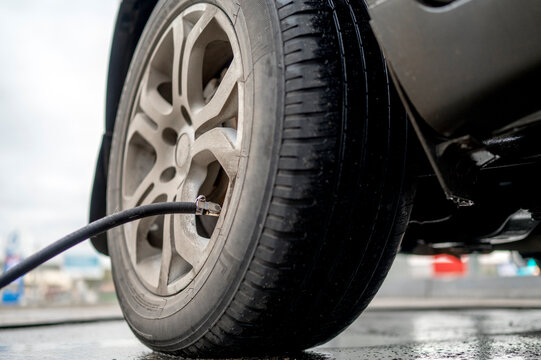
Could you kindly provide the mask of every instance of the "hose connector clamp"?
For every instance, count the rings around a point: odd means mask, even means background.
[[[196,200],[195,202],[196,206],[196,215],[202,216],[205,215],[210,216],[214,216],[218,217],[220,215],[221,211],[222,210],[220,205],[206,200],[206,197],[203,195],[199,195]]]

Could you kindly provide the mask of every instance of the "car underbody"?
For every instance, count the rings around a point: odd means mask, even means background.
[[[529,1],[520,4],[503,1],[429,1],[423,2],[390,0],[374,2],[369,9],[373,27],[387,58],[392,74],[417,136],[414,145],[418,149],[414,167],[417,192],[413,213],[402,246],[402,251],[415,254],[431,254],[448,253],[456,255],[505,249],[519,251],[522,255],[536,257],[540,252],[538,233],[540,198],[538,184],[541,149],[539,144],[541,107],[535,85],[540,80],[541,48],[536,38],[540,30],[538,17],[541,12],[539,4]]]

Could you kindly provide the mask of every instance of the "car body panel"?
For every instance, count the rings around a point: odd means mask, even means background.
[[[106,120],[104,133],[97,163],[91,198],[89,221],[94,221],[106,215],[106,192],[109,155],[118,105],[131,60],[140,36],[157,0],[123,0],[120,5],[114,32],[109,63],[106,104]],[[92,244],[100,253],[108,255],[107,242],[107,234],[102,234],[91,239]]]
[[[415,0],[368,0],[372,26],[385,55],[403,90],[421,118],[440,134],[450,136],[462,132],[481,132],[497,128],[541,108],[538,91],[531,91],[533,86],[538,86],[541,75],[541,0],[457,0],[445,6],[430,7]]]

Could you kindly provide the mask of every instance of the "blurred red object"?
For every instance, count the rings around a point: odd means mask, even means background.
[[[466,274],[467,268],[466,264],[461,259],[454,256],[449,255],[445,254],[435,255],[433,263],[433,275],[437,277],[438,276],[463,276]]]

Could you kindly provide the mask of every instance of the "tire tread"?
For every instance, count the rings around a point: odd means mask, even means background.
[[[363,12],[363,5],[353,4],[347,0],[310,1],[306,0],[274,0],[280,23],[284,52],[285,96],[285,114],[279,164],[269,211],[253,258],[234,298],[223,315],[199,341],[178,353],[186,357],[270,354],[303,349],[326,340],[349,324],[366,306],[377,290],[391,263],[407,223],[411,202],[405,203],[395,192],[402,193],[402,181],[394,182],[394,188],[383,180],[371,189],[355,189],[353,199],[368,199],[372,222],[371,226],[349,225],[336,236],[327,232],[356,210],[369,217],[346,194],[347,185],[387,176],[402,176],[405,155],[400,159],[390,159],[390,138],[385,139],[381,157],[360,165],[352,156],[353,151],[366,152],[366,146],[377,146],[358,134],[383,132],[377,125],[365,125],[369,116],[377,116],[377,112],[351,115],[360,105],[352,105],[348,96],[355,90],[362,94],[359,101],[368,101],[370,80],[364,80],[366,71],[362,34],[367,34],[357,16]],[[330,54],[321,50],[324,43],[339,49],[341,55],[333,62],[329,62]],[[360,70],[351,68],[352,51],[361,51],[358,55],[361,62]],[[314,243],[314,234],[310,229],[315,223],[322,232],[320,241]],[[329,91],[338,71],[342,76],[338,90]],[[345,163],[356,167],[351,179],[346,179]],[[392,161],[400,166],[394,175],[385,172]],[[389,104],[378,104],[384,108],[383,119],[390,119]],[[375,256],[355,256],[347,252],[373,252]],[[351,241],[358,230],[366,241]],[[334,35],[326,32],[331,24],[335,30]],[[328,100],[334,97],[340,102],[331,104]],[[344,281],[334,281],[333,276],[343,277]],[[372,269],[368,275],[360,269]],[[386,68],[381,58],[380,68]],[[384,120],[381,127],[389,126]],[[397,224],[392,226],[396,214]]]

